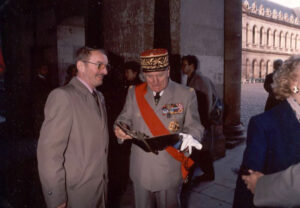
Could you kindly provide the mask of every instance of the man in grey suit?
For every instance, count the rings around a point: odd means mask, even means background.
[[[146,82],[134,87],[129,88],[124,108],[118,117],[115,123],[122,122],[128,125],[130,129],[144,133],[150,136],[156,136],[182,132],[181,134],[183,138],[180,150],[188,149],[190,155],[193,147],[201,150],[202,146],[199,142],[202,138],[203,130],[203,126],[201,125],[197,108],[197,99],[193,89],[176,83],[169,79],[170,72],[168,58],[168,52],[164,49],[153,49],[141,53],[141,65]],[[130,176],[133,182],[135,197],[135,207],[142,208],[149,208],[154,207],[156,202],[157,207],[179,207],[177,197],[179,187],[186,175],[184,168],[189,162],[188,158],[176,149],[172,147],[168,147],[156,155],[150,152],[146,152],[133,143],[131,150],[130,161]],[[132,138],[125,134],[119,127],[115,126],[115,133],[118,139],[122,141]],[[181,174],[181,167],[184,169]]]
[[[246,175],[242,176],[243,179],[247,185],[247,187],[254,195],[254,204],[257,206],[274,206],[291,207],[300,206],[300,180],[299,176],[300,172],[300,164],[298,164],[291,166],[285,170],[269,175],[265,175],[259,172],[250,170],[250,175]]]
[[[107,161],[108,135],[106,111],[102,94],[95,88],[102,84],[104,76],[108,73],[108,58],[103,50],[84,47],[79,49],[76,55],[76,64],[78,71],[77,76],[72,79],[69,84],[56,89],[51,92],[47,100],[45,108],[45,119],[41,128],[37,151],[38,165],[39,174],[46,203],[49,208],[63,208],[67,207],[78,208],[83,208],[87,207],[96,208],[105,207],[107,188]]]

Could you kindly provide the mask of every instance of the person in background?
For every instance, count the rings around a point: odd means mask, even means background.
[[[277,99],[276,99],[273,91],[271,86],[273,82],[273,77],[275,72],[282,66],[283,62],[281,59],[278,59],[273,62],[273,67],[274,71],[266,76],[264,84],[264,89],[269,93],[268,96],[265,106],[265,111],[269,110],[280,103],[282,101]]]
[[[209,129],[210,124],[209,117],[209,113],[211,112],[213,101],[214,86],[211,80],[207,77],[201,74],[197,73],[199,63],[197,57],[192,55],[182,56],[182,63],[181,68],[183,73],[187,75],[187,86],[194,88],[196,92],[197,96],[198,106],[198,110],[200,114],[201,123],[203,124],[206,129]]]
[[[75,64],[71,64],[67,69],[67,73],[64,84],[65,85],[69,83],[71,79],[77,75],[77,69]]]
[[[214,180],[214,172],[213,161],[212,156],[210,152],[212,141],[212,131],[211,127],[212,123],[210,119],[210,113],[212,109],[213,102],[216,98],[216,91],[214,86],[211,80],[207,77],[201,74],[197,73],[199,67],[199,62],[196,56],[191,55],[187,55],[182,57],[181,62],[182,63],[181,68],[183,73],[187,75],[188,79],[187,80],[187,85],[195,90],[197,97],[198,109],[201,122],[205,128],[205,134],[203,143],[204,145],[203,150],[203,154],[201,158],[201,168],[204,173],[200,178],[198,178],[199,182],[203,181]]]
[[[33,114],[32,112],[33,118],[33,134],[36,139],[38,139],[41,126],[44,119],[44,112],[43,112],[47,98],[51,90],[51,86],[49,81],[48,80],[48,76],[49,70],[48,65],[44,64],[42,64],[37,70],[38,74],[34,77],[32,87],[32,95],[33,103],[32,101]]]
[[[275,173],[267,175],[262,174],[261,172],[249,170],[250,175],[243,175],[242,178],[246,184],[248,189],[254,194],[254,204],[257,206],[274,206],[293,207],[300,206],[300,176],[299,178],[300,170],[300,163],[290,166],[288,169]]]
[[[45,119],[42,126],[37,149],[38,169],[44,196],[46,203],[49,208],[64,208],[68,207],[77,208],[91,207],[96,208],[101,208],[106,207],[107,179],[108,133],[106,112],[103,95],[95,88],[103,83],[103,78],[108,72],[108,60],[105,52],[100,49],[94,49],[87,47],[81,47],[76,54],[76,66],[78,70],[78,74],[66,85],[56,89],[51,92],[47,100],[45,108]]]
[[[140,69],[140,64],[134,61],[129,61],[124,64],[125,83],[125,88],[127,88],[127,90],[130,85],[137,85],[143,82],[141,80],[139,77]]]
[[[126,124],[130,129],[144,133],[150,137],[178,133],[183,137],[181,147],[181,151],[187,149],[190,155],[193,147],[201,150],[202,146],[200,143],[203,133],[203,128],[200,122],[197,106],[197,101],[195,93],[193,89],[176,83],[169,79],[170,72],[167,49],[151,49],[140,54],[141,66],[146,82],[137,86],[129,87],[125,105],[121,113],[118,117],[115,123],[122,122]],[[131,148],[130,163],[130,177],[133,182],[135,198],[135,207],[144,208],[159,207],[179,207],[178,198],[179,187],[186,176],[186,169],[184,168],[188,163],[188,158],[176,149],[170,146],[160,152],[156,155],[151,152],[146,152],[138,146],[133,143]],[[130,141],[131,137],[124,132],[115,124],[115,133],[120,142]],[[183,170],[181,174],[181,166]]]
[[[247,188],[245,184],[242,180],[241,176],[250,169],[254,171],[258,171],[264,174],[271,174],[285,169],[292,165],[300,162],[300,156],[299,152],[300,144],[300,95],[299,91],[300,83],[300,56],[291,56],[275,74],[273,78],[274,80],[272,86],[276,99],[283,100],[280,104],[270,110],[251,118],[249,124],[247,134],[247,143],[242,162],[239,176],[237,180],[233,205],[234,208],[240,208],[255,207],[253,203],[253,195]],[[283,187],[278,187],[279,189]]]

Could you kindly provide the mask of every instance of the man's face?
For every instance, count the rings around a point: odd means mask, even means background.
[[[187,60],[183,60],[182,62],[181,69],[183,73],[188,75],[191,74],[191,73],[193,69],[193,65],[191,63],[190,66]]]
[[[41,66],[40,70],[40,74],[44,76],[47,76],[48,72],[48,66],[44,65],[42,66]]]
[[[137,72],[136,72],[131,69],[125,69],[125,74],[126,80],[131,81],[132,81],[136,78],[137,74]]]
[[[168,83],[169,73],[169,68],[168,70],[155,72],[145,72],[143,73],[147,84],[150,88],[152,91],[159,92],[163,90],[167,87]]]
[[[78,76],[86,82],[92,89],[102,84],[104,76],[108,74],[107,67],[108,61],[107,56],[102,53],[99,51],[92,51],[88,60],[78,61],[77,67],[78,69]],[[100,67],[99,63],[100,64],[102,65]]]

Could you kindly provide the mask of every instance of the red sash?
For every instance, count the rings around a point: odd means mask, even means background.
[[[142,116],[146,124],[151,132],[153,136],[158,136],[170,134],[168,130],[157,116],[149,104],[144,97],[147,91],[147,85],[148,84],[144,83],[135,87],[135,93],[138,106]],[[176,160],[181,162],[181,170],[183,179],[187,178],[189,168],[194,164],[193,160],[187,157],[172,146],[168,146],[165,150]]]

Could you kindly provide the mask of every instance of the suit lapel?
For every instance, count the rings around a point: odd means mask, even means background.
[[[99,95],[98,96],[98,91],[97,94],[100,106],[97,106],[97,105],[96,101],[95,101],[93,96],[89,90],[88,90],[86,86],[84,86],[75,76],[70,82],[70,84],[74,86],[83,96],[84,100],[86,104],[87,105],[93,108],[93,110],[97,112],[98,116],[100,117],[105,113],[102,113],[103,109],[102,111],[103,107],[101,105],[102,102]]]
[[[286,136],[286,138],[291,138],[293,141],[290,141],[291,144],[300,144],[300,142],[298,142],[293,140],[295,139],[300,139],[300,124],[296,117],[294,112],[293,110],[287,101],[286,100],[283,102],[281,114],[279,116],[278,114],[280,121],[281,119],[281,128],[285,128]]]

